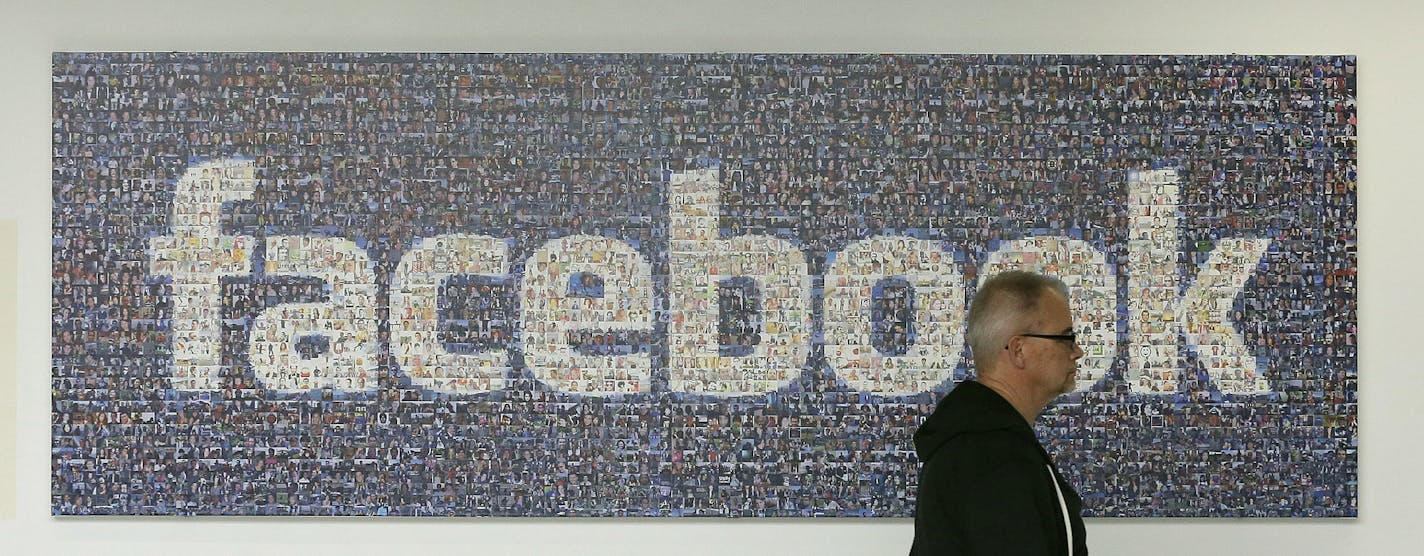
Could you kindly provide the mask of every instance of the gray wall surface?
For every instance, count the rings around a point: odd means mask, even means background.
[[[82,1],[22,6],[0,0],[0,161],[5,171],[0,217],[18,222],[14,360],[0,364],[0,388],[13,388],[17,405],[0,418],[16,420],[14,440],[0,439],[0,449],[15,458],[16,477],[0,477],[0,490],[14,493],[16,517],[0,519],[8,553],[176,553],[180,552],[340,554],[470,553],[681,554],[904,554],[913,532],[909,520],[501,520],[223,519],[50,518],[48,312],[50,232],[50,52],[90,50],[365,50],[485,52],[721,52],[1182,53],[1348,54],[1358,56],[1359,72],[1361,361],[1360,518],[1348,520],[1090,520],[1089,538],[1094,554],[1405,554],[1424,544],[1417,520],[1424,488],[1409,476],[1423,450],[1414,446],[1424,417],[1414,397],[1424,386],[1409,346],[1416,344],[1413,314],[1424,308],[1424,300],[1403,278],[1416,269],[1412,209],[1421,198],[1412,168],[1422,108],[1411,93],[1421,85],[1423,47],[1413,28],[1424,8],[1405,2],[1232,2],[1213,0],[1184,4],[1096,1],[1054,4],[1035,2],[759,2],[734,0],[713,3],[544,0],[502,4],[490,2],[316,2],[180,3],[145,1],[116,4]]]

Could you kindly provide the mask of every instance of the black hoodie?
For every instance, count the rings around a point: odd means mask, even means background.
[[[1064,516],[1065,506],[1073,532],[1073,556],[1088,555],[1079,494],[1058,473],[1030,426],[1008,401],[991,389],[975,381],[964,381],[943,399],[932,414],[919,429],[914,440],[921,467],[915,517],[915,536],[911,555],[1033,555],[1054,556],[1069,555]]]

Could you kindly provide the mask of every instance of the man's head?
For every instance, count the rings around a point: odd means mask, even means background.
[[[967,319],[967,334],[979,377],[1013,383],[1049,400],[1074,388],[1076,379],[1076,361],[1084,354],[1073,338],[1073,320],[1069,309],[1067,285],[1055,278],[1023,271],[1007,271],[990,278],[981,285],[972,301]]]

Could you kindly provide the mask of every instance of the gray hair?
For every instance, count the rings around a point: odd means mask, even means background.
[[[1056,277],[1018,270],[1010,270],[992,276],[980,285],[971,303],[966,322],[968,344],[971,348],[976,366],[980,372],[989,367],[1012,335],[1016,334],[1030,316],[1037,311],[1039,302],[1044,293],[1051,291],[1061,294],[1066,301],[1070,297],[1067,285]]]

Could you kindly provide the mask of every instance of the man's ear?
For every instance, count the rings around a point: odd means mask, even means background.
[[[1015,368],[1023,368],[1027,366],[1027,357],[1024,347],[1024,338],[1021,336],[1011,336],[1001,357],[1007,357]]]

